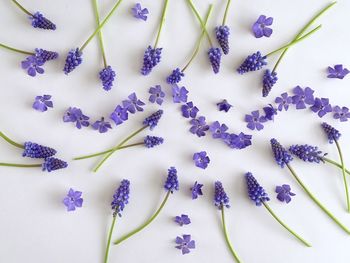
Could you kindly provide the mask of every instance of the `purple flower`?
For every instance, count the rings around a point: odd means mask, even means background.
[[[193,187],[190,188],[192,194],[192,198],[193,200],[198,198],[199,195],[203,195],[202,189],[201,189],[203,186],[204,185],[196,182],[198,181],[196,181],[193,186]]]
[[[254,202],[256,206],[261,206],[263,202],[266,202],[270,200],[270,199],[262,186],[261,186],[253,175],[253,174],[249,172],[245,174],[246,183],[247,185],[248,195],[250,199]]]
[[[225,98],[224,100],[216,104],[218,107],[219,111],[223,111],[228,112],[232,106],[230,103],[229,104]]]
[[[103,89],[107,91],[111,90],[111,89],[113,85],[113,81],[115,80],[116,74],[114,70],[113,70],[111,66],[107,66],[107,67],[103,69],[99,72],[99,76],[103,86]]]
[[[72,211],[76,210],[76,207],[82,207],[83,202],[82,193],[83,192],[73,190],[71,187],[68,192],[66,197],[63,200],[63,204],[67,207],[67,211]]]
[[[190,124],[193,126],[190,128],[190,132],[193,134],[195,134],[199,137],[205,136],[206,135],[205,133],[208,129],[209,131],[209,127],[206,123],[204,115],[192,120],[191,119]]]
[[[333,117],[334,119],[338,119],[342,122],[344,122],[348,120],[349,117],[350,119],[350,113],[348,108],[346,107],[344,107],[340,108],[339,106],[335,106],[333,109],[334,114]]]
[[[191,240],[191,235],[182,235],[182,238],[178,236],[177,236],[175,241],[177,245],[177,246],[174,247],[181,250],[183,255],[186,254],[190,253],[190,249],[195,249],[195,241],[193,240]]]
[[[274,120],[274,116],[277,115],[277,111],[270,103],[269,105],[263,108],[265,115],[266,120],[272,120],[272,121]]]
[[[242,75],[243,74],[251,71],[255,71],[260,70],[263,66],[267,65],[267,62],[265,61],[266,57],[261,55],[260,51],[256,51],[258,52],[251,54],[253,55],[249,55],[239,67],[237,70],[238,73]]]
[[[163,114],[163,110],[158,110],[149,116],[144,119],[143,124],[150,127],[150,130],[153,130],[157,125],[159,121]]]
[[[37,58],[38,59],[45,63],[46,62],[52,60],[57,59],[59,55],[58,54],[57,52],[49,51],[40,48],[36,48],[35,51],[35,55]]]
[[[276,163],[283,168],[284,168],[285,165],[289,164],[289,162],[293,160],[293,158],[285,148],[274,138],[270,140],[272,152],[273,152]]]
[[[22,70],[23,69],[27,70],[27,74],[30,76],[35,77],[36,75],[36,73],[42,74],[44,73],[44,69],[40,66],[44,66],[44,62],[40,59],[34,55],[32,55],[28,57],[23,61],[21,63]]]
[[[48,147],[35,143],[29,142],[25,142],[23,146],[24,146],[24,150],[22,154],[23,157],[38,158],[47,158],[52,156],[56,154],[57,152],[55,149]]]
[[[183,76],[184,78],[185,74],[178,68],[176,68],[176,70],[175,68],[169,76],[168,76],[166,80],[168,84],[176,84],[180,82]]]
[[[215,29],[216,37],[219,44],[222,49],[224,54],[227,55],[229,52],[229,40],[230,30],[228,26],[226,25],[220,25],[222,26],[217,26]]]
[[[130,187],[130,181],[125,179],[123,179],[120,184],[120,185],[116,190],[113,196],[113,201],[112,199],[111,206],[112,210],[114,210],[113,214],[113,218],[114,217],[118,216],[121,217],[121,213],[124,209],[126,205],[129,201]]]
[[[193,159],[195,163],[196,166],[203,169],[206,169],[209,163],[210,163],[210,159],[206,152],[205,151],[201,151],[193,154]]]
[[[294,155],[298,157],[305,162],[316,163],[324,162],[323,158],[326,154],[327,153],[324,154],[319,150],[317,146],[313,146],[305,144],[306,145],[294,145],[290,146],[289,151]]]
[[[334,68],[330,67],[328,67],[328,78],[335,78],[342,79],[350,72],[347,68],[343,68],[343,65],[341,64],[337,64],[339,65],[335,65]]]
[[[63,121],[66,122],[71,122],[76,123],[76,127],[80,130],[82,126],[86,127],[89,126],[89,117],[87,116],[82,113],[81,109],[74,107],[69,107],[65,113],[63,117]]]
[[[252,29],[253,32],[256,38],[260,38],[264,36],[266,37],[270,37],[273,31],[271,28],[270,28],[266,26],[271,26],[273,22],[273,18],[272,17],[268,17],[268,18],[264,15],[260,15],[260,16],[257,21],[253,24]]]
[[[197,114],[199,111],[199,109],[195,106],[194,105],[192,101],[181,106],[182,116],[186,118],[192,117],[190,118],[196,118]]]
[[[145,105],[145,103],[138,99],[135,92],[131,94],[128,97],[129,100],[124,100],[123,103],[123,107],[129,112],[133,114],[137,111],[143,111],[143,109],[144,108],[140,107]]]
[[[33,21],[31,23],[34,28],[38,28],[50,30],[54,30],[56,29],[56,25],[46,18],[39,12],[37,12],[32,15],[32,16],[28,17]]]
[[[245,122],[247,122],[247,127],[252,130],[256,129],[259,131],[263,129],[264,127],[262,123],[263,123],[267,121],[265,117],[266,116],[260,116],[260,114],[258,110],[256,111],[252,111],[250,116],[248,113],[245,117]]]
[[[251,135],[245,134],[241,132],[241,133],[237,135],[235,134],[228,134],[224,140],[227,145],[231,148],[236,149],[243,149],[251,145],[252,143],[251,141],[252,137]]]
[[[329,142],[330,143],[332,144],[335,141],[339,140],[340,136],[341,138],[341,133],[336,129],[330,125],[325,122],[323,122],[321,126],[326,134]]]
[[[275,103],[279,104],[277,108],[280,111],[284,110],[287,111],[289,107],[289,104],[291,104],[293,100],[292,97],[290,97],[286,92],[281,94],[281,97],[276,97],[275,102]]]
[[[295,194],[291,192],[291,188],[288,184],[284,184],[281,186],[276,186],[275,192],[277,193],[277,198],[279,201],[288,203],[292,200],[291,197],[291,196],[295,196]]]
[[[314,103],[314,94],[313,96],[314,90],[310,89],[312,88],[307,87],[304,89],[303,90],[300,86],[296,86],[293,90],[294,95],[295,94],[292,98],[292,103],[296,105],[296,109],[305,109],[306,107],[306,105],[304,104],[313,105]]]
[[[145,51],[143,61],[143,65],[141,69],[141,74],[144,75],[148,75],[156,65],[160,62],[161,58],[161,56],[162,48],[154,48],[154,49],[150,46],[149,45]]]
[[[79,48],[74,49],[70,50],[67,56],[65,61],[65,65],[63,70],[66,75],[67,75],[71,72],[78,66],[82,63],[82,52],[80,52]]]
[[[272,88],[276,83],[278,79],[277,74],[277,72],[272,72],[268,69],[267,69],[264,74],[263,77],[263,84],[262,95],[263,97],[267,97],[269,94]]]
[[[220,69],[221,55],[221,50],[219,48],[215,48],[213,47],[209,49],[208,54],[209,60],[210,62],[214,73],[216,74],[218,73]]]
[[[149,12],[147,8],[143,8],[143,10],[140,3],[136,3],[134,7],[131,9],[132,11],[133,16],[138,19],[141,19],[145,21],[147,20],[147,14],[149,14]]]
[[[127,109],[119,105],[117,105],[117,106],[113,112],[111,113],[110,118],[111,119],[115,122],[116,125],[120,125],[121,124],[125,121],[128,120],[128,114]]]
[[[57,158],[52,157],[47,157],[42,165],[42,170],[45,171],[49,172],[60,169],[66,168],[68,166],[67,162],[64,161]]]
[[[166,181],[164,185],[164,187],[166,191],[170,191],[172,194],[175,190],[179,190],[179,184],[177,175],[177,171],[175,167],[170,167],[168,170],[168,175]]]
[[[220,181],[216,181],[214,185],[215,190],[214,197],[214,203],[216,207],[221,210],[224,207],[228,208],[230,207],[229,198],[226,193],[221,182]]]
[[[314,105],[309,108],[314,112],[319,114],[317,115],[321,118],[325,115],[330,112],[332,112],[332,107],[329,103],[329,99],[327,98],[315,98]]]
[[[147,135],[144,139],[144,143],[147,148],[152,148],[163,143],[164,141],[164,139],[160,137],[154,136],[149,136]]]
[[[161,105],[163,102],[163,98],[165,97],[165,93],[162,90],[160,85],[156,85],[155,87],[150,87],[149,92],[150,95],[149,100],[151,103],[155,103],[155,102],[159,105]]]
[[[173,102],[175,103],[179,103],[183,102],[186,103],[187,101],[188,95],[188,91],[185,87],[181,87],[181,88],[176,84],[172,85]]]
[[[33,102],[32,108],[38,111],[43,112],[47,111],[48,107],[52,108],[53,106],[53,102],[49,99],[51,99],[51,95],[45,95],[41,96],[36,96],[35,99],[34,104]]]
[[[210,125],[209,130],[211,131],[213,139],[222,139],[226,136],[226,132],[228,129],[228,128],[225,124],[221,124],[217,121],[216,121]]]
[[[99,131],[99,133],[105,133],[109,130],[107,129],[112,129],[112,127],[110,123],[111,122],[105,121],[104,117],[101,117],[101,120],[99,120],[92,124],[92,128]]]
[[[181,214],[181,216],[176,216],[174,219],[175,222],[181,226],[190,224],[191,222],[190,218],[187,216],[189,215]]]

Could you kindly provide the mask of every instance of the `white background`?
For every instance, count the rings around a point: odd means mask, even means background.
[[[156,210],[164,196],[163,186],[168,167],[177,166],[181,189],[171,197],[159,217],[145,230],[117,247],[111,247],[110,262],[216,262],[225,263],[233,260],[226,246],[221,228],[219,211],[213,205],[213,182],[221,179],[233,205],[227,212],[227,223],[232,242],[243,262],[338,262],[349,262],[350,237],[329,219],[302,191],[287,171],[280,168],[275,164],[270,150],[269,139],[275,137],[286,146],[295,143],[308,143],[318,145],[334,159],[338,159],[335,145],[329,145],[320,126],[321,120],[309,110],[282,112],[260,132],[253,132],[253,146],[241,151],[233,150],[209,137],[199,138],[188,132],[188,120],[181,117],[179,105],[172,103],[169,86],[163,81],[173,68],[185,66],[201,29],[185,1],[170,0],[166,23],[160,41],[163,48],[162,61],[148,77],[139,74],[144,49],[154,41],[163,1],[142,0],[142,4],[151,11],[147,23],[133,18],[129,12],[135,1],[124,1],[103,30],[109,64],[117,71],[117,80],[114,88],[109,93],[102,90],[97,75],[102,67],[102,60],[96,39],[84,50],[84,63],[67,77],[62,71],[66,53],[84,42],[95,26],[91,1],[82,0],[38,1],[21,0],[22,4],[32,11],[39,10],[58,25],[56,32],[32,29],[25,15],[9,1],[0,1],[0,41],[21,49],[32,50],[35,46],[58,51],[61,55],[58,61],[46,63],[46,74],[31,79],[19,66],[24,56],[1,49],[0,76],[1,130],[20,143],[28,140],[51,146],[58,150],[58,156],[70,162],[67,169],[48,174],[35,169],[0,168],[0,262],[12,263],[23,262],[101,262],[105,249],[107,232],[111,221],[110,203],[115,189],[124,177],[131,181],[130,203],[116,224],[114,238],[119,237],[142,223]],[[328,97],[333,105],[350,106],[350,77],[340,80],[326,78],[326,66],[341,63],[350,68],[348,45],[350,37],[348,28],[350,1],[341,1],[317,22],[323,25],[321,30],[289,51],[278,69],[279,80],[268,98],[262,98],[260,86],[262,71],[239,76],[235,70],[246,56],[258,50],[267,53],[290,41],[303,25],[329,2],[324,0],[290,1],[247,0],[232,2],[227,23],[231,27],[230,54],[223,57],[220,74],[213,74],[206,58],[207,41],[190,67],[182,84],[190,91],[190,97],[209,121],[218,120],[227,124],[232,132],[248,131],[243,120],[245,114],[273,102],[275,97],[297,85],[313,87],[317,96]],[[163,105],[164,117],[152,134],[165,137],[165,144],[155,149],[136,148],[117,153],[96,173],[90,172],[99,159],[71,162],[73,157],[109,148],[138,128],[146,115],[158,109],[156,105],[147,104],[145,112],[130,116],[129,121],[105,134],[100,134],[90,128],[76,129],[72,123],[63,123],[62,116],[69,105],[78,107],[93,120],[109,115],[117,104],[135,91],[142,100],[147,101],[149,87],[160,83],[168,95]],[[345,212],[345,202],[341,171],[328,165],[307,164],[295,159],[293,166],[302,179],[327,207],[346,225],[350,228],[350,215]],[[312,244],[313,248],[306,248],[285,231],[262,207],[256,207],[247,198],[243,174],[251,170],[272,197],[270,205],[283,220]],[[261,14],[274,17],[273,33],[270,38],[254,39],[250,27]],[[62,200],[70,187],[83,191],[83,208],[71,213],[66,212]],[[339,129],[343,134],[341,141],[346,161],[350,164],[350,128],[348,123],[340,123],[326,115],[325,120]],[[35,162],[21,157],[21,151],[1,141],[0,161],[28,163]],[[180,251],[174,248],[174,238],[182,234],[191,234],[198,247],[188,255],[182,256]],[[285,183],[289,184],[297,195],[288,206],[275,200],[274,187]],[[49,94],[53,96],[54,108],[42,114],[30,108],[35,96]],[[214,10],[208,26],[210,33],[221,22],[226,1],[215,1]],[[211,159],[209,167],[205,170],[194,167],[192,153],[206,149]],[[189,188],[197,180],[204,185],[204,196],[195,201],[191,200]],[[173,217],[182,213],[188,214],[193,223],[182,228],[173,223]],[[227,113],[217,111],[216,103],[225,98],[235,107]],[[101,17],[105,16],[115,1],[101,1]],[[210,1],[194,1],[203,16]],[[271,57],[268,63],[273,64],[278,57]],[[144,133],[134,140],[141,140]]]

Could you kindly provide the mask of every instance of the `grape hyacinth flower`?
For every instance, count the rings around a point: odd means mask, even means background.
[[[283,111],[283,108],[286,112],[289,108],[289,106],[292,102],[293,101],[291,96],[289,96],[287,92],[281,94],[281,97],[276,97],[275,101],[278,105],[277,109],[280,111]]]
[[[196,106],[195,107],[192,101],[190,102],[186,102],[188,103],[184,104],[181,106],[182,116],[186,118],[190,118],[195,119],[199,110]]]
[[[184,102],[182,103],[187,103],[188,94],[188,90],[184,87],[181,87],[181,88],[176,84],[175,83],[172,87],[172,91],[173,101],[175,103],[179,103]]]
[[[216,104],[219,110],[219,111],[223,111],[228,112],[232,106],[225,98],[224,100]]]
[[[76,127],[79,129],[83,128],[82,127],[82,126],[87,127],[90,125],[89,121],[89,117],[83,114],[82,110],[78,108],[74,107],[69,107],[65,113],[63,117],[63,121],[66,122],[71,122],[75,123]]]
[[[291,173],[294,178],[298,183],[304,191],[317,206],[331,219],[341,228],[348,234],[350,235],[350,230],[344,225],[325,207],[314,195],[301,180],[296,173],[290,164],[290,163],[293,159],[292,157],[287,151],[277,140],[273,138],[270,142],[271,142],[271,148],[275,158],[276,163],[283,168],[284,167],[286,166]]]
[[[350,72],[347,68],[344,68],[342,64],[338,64],[333,67],[335,68],[333,68],[329,66],[327,69],[328,73],[327,77],[329,78],[333,78],[342,79]]]
[[[292,194],[290,185],[286,184],[281,185],[283,186],[276,186],[275,192],[277,193],[277,199],[282,202],[286,202],[287,204],[292,200],[291,196],[295,196],[296,194],[293,193]]]
[[[149,14],[149,12],[147,8],[142,8],[140,3],[136,3],[134,7],[132,8],[131,9],[132,13],[135,18],[140,19],[144,21],[148,20],[147,19],[147,15]]]
[[[193,200],[198,198],[198,196],[203,195],[202,189],[203,185],[204,184],[197,183],[197,182],[196,180],[194,184],[190,189],[192,197],[192,201]]]
[[[250,130],[255,130],[255,129],[259,131],[263,129],[264,127],[262,123],[266,122],[267,121],[265,116],[260,116],[260,114],[258,110],[254,111],[253,110],[249,116],[248,113],[245,117],[245,122],[247,122],[247,128],[252,129]]]
[[[194,161],[196,166],[202,169],[206,169],[207,167],[210,162],[210,158],[209,157],[205,151],[201,151],[193,154],[193,161]]]
[[[333,142],[337,142],[341,136],[341,133],[336,129],[330,125],[325,122],[323,122],[321,126],[326,134],[329,142],[331,145]]]
[[[292,230],[280,219],[277,216],[272,210],[268,204],[267,203],[270,199],[264,189],[258,182],[251,172],[249,172],[245,174],[245,176],[249,198],[254,202],[256,206],[260,206],[263,205],[274,218],[275,219],[290,233],[301,242],[308,247],[311,247],[311,245]]]
[[[168,175],[166,181],[164,185],[164,188],[166,192],[166,195],[163,201],[160,206],[154,214],[143,224],[127,234],[120,238],[115,241],[114,240],[114,245],[117,245],[134,235],[141,231],[154,221],[154,219],[158,216],[165,205],[170,195],[170,194],[175,193],[173,192],[179,190],[179,184],[177,175],[177,171],[175,167],[170,167],[168,170]]]
[[[292,96],[292,103],[295,104],[297,110],[298,109],[304,109],[306,108],[306,104],[309,105],[314,105],[315,101],[314,96],[314,90],[310,89],[312,88],[307,87],[304,89],[299,86],[296,86],[293,90],[294,96]]]
[[[46,62],[48,61],[57,59],[59,55],[57,52],[45,50],[40,48],[36,48],[35,51],[35,57],[39,60],[45,63]]]
[[[190,124],[193,126],[190,128],[190,132],[193,134],[195,134],[199,137],[205,136],[207,131],[209,130],[209,126],[206,123],[204,115],[192,120],[191,119]]]
[[[107,129],[112,129],[112,127],[110,123],[111,122],[105,121],[104,117],[100,117],[102,118],[99,120],[98,120],[91,125],[94,130],[98,130],[100,134],[101,133],[105,133],[109,130]]]
[[[77,207],[80,208],[81,208],[83,203],[82,192],[80,191],[76,191],[71,188],[70,188],[67,194],[67,196],[63,199],[63,203],[66,207],[68,212],[73,211],[75,211]]]
[[[260,15],[257,21],[253,24],[252,29],[253,33],[256,38],[260,38],[264,36],[266,37],[270,37],[273,32],[273,30],[267,26],[271,26],[273,22],[273,18],[271,17],[267,17],[264,15]]]
[[[231,148],[236,149],[243,149],[251,145],[252,144],[251,139],[252,139],[252,135],[245,134],[242,132],[237,135],[238,134],[229,134],[224,138],[224,142]]]
[[[123,107],[129,112],[132,114],[136,113],[136,111],[141,111],[142,113],[143,109],[142,107],[143,105],[144,107],[145,103],[138,99],[136,93],[134,92],[128,96],[128,100],[125,100],[121,103],[123,103]]]
[[[147,148],[152,148],[159,145],[163,144],[164,140],[162,137],[152,136],[147,135],[144,139],[144,144],[146,147]]]
[[[274,116],[277,115],[277,109],[275,109],[270,103],[269,105],[263,108],[265,115],[266,116],[264,116],[266,120],[268,120],[273,121],[274,120]]]
[[[272,72],[268,69],[267,69],[264,74],[263,77],[263,84],[262,95],[263,97],[267,97],[272,89],[272,88],[276,83],[278,79],[277,74],[277,72],[272,71]]]
[[[187,216],[189,215],[181,214],[181,216],[177,216],[174,218],[174,222],[178,224],[180,226],[187,225],[191,223],[191,221],[189,217]]]
[[[174,247],[181,250],[183,255],[190,253],[190,249],[195,249],[195,241],[191,239],[191,235],[187,235],[185,234],[181,237],[177,236],[175,240],[175,243],[178,244]]]
[[[215,28],[215,32],[217,40],[223,52],[223,54],[227,55],[229,52],[229,42],[230,28],[226,25],[220,25],[222,26],[218,26]],[[230,0],[227,1],[230,2]]]
[[[160,85],[156,85],[155,87],[150,87],[149,92],[151,94],[149,98],[149,101],[152,103],[157,103],[158,105],[162,105],[165,94],[162,90]]]
[[[350,118],[350,114],[349,109],[350,108],[344,107],[335,106],[333,109],[334,114],[333,117],[335,119],[339,119],[341,123],[342,122],[346,122]]]
[[[210,125],[209,128],[210,132],[212,133],[212,137],[215,139],[224,139],[227,135],[226,130],[227,132],[228,128],[227,125],[223,124],[221,124],[217,121],[216,121]]]
[[[167,77],[166,82],[169,84],[176,84],[180,82],[183,76],[184,78],[185,74],[178,68],[177,68],[173,70],[171,74]]]
[[[68,166],[67,162],[64,161],[60,159],[52,157],[47,157],[42,165],[42,170],[45,171],[49,172],[65,168]]]
[[[119,105],[117,105],[114,111],[111,113],[110,118],[111,119],[114,121],[117,126],[121,124],[125,121],[128,120],[128,113],[127,109]]]
[[[314,103],[314,105],[309,108],[315,113],[317,113],[320,118],[321,118],[327,114],[328,113],[332,112],[332,107],[329,103],[329,99],[327,98],[315,98]]]
[[[33,102],[32,108],[38,111],[43,112],[47,111],[49,107],[50,108],[53,108],[53,102],[49,99],[51,99],[51,95],[45,95],[41,96],[36,96],[35,99],[34,104]]]
[[[100,81],[101,79],[102,85],[104,90],[107,91],[111,90],[113,83],[115,79],[116,75],[115,71],[110,67],[112,66],[106,66],[106,67],[102,69],[99,73]]]
[[[71,49],[68,54],[66,58],[64,68],[63,70],[66,75],[67,75],[71,72],[78,66],[82,63],[82,53],[78,48],[74,49]]]

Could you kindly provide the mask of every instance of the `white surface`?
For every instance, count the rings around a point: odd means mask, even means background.
[[[163,1],[140,1],[151,11],[147,22],[135,20],[129,11],[135,1],[124,1],[103,31],[108,59],[117,72],[117,84],[108,94],[101,89],[97,74],[103,65],[96,39],[85,50],[83,64],[67,77],[62,72],[66,52],[71,48],[81,45],[95,26],[91,1],[78,0],[42,1],[21,0],[29,10],[40,10],[57,24],[57,30],[53,32],[37,30],[30,27],[24,14],[7,0],[0,3],[1,24],[1,41],[22,49],[45,48],[58,51],[61,55],[59,61],[46,64],[46,75],[30,78],[18,66],[23,57],[0,49],[1,129],[17,141],[29,140],[52,146],[59,151],[58,156],[69,161],[72,157],[101,150],[114,145],[139,126],[145,116],[158,108],[154,105],[148,104],[144,113],[131,116],[128,122],[105,134],[100,134],[90,128],[79,130],[61,120],[64,111],[70,106],[79,107],[94,120],[108,115],[120,101],[134,90],[144,101],[148,101],[148,88],[159,83],[167,92],[167,98],[162,107],[166,113],[153,134],[165,137],[165,144],[156,149],[131,149],[115,154],[96,175],[90,171],[99,159],[71,162],[68,169],[48,174],[37,171],[1,167],[0,216],[0,262],[12,263],[23,262],[101,262],[104,254],[107,233],[111,220],[110,202],[114,191],[123,177],[131,180],[131,198],[122,218],[117,221],[114,238],[131,230],[146,220],[159,205],[164,196],[163,185],[168,166],[177,166],[182,189],[172,196],[157,220],[145,230],[119,246],[111,248],[110,262],[221,262],[232,262],[232,258],[226,246],[221,229],[219,212],[212,203],[214,180],[222,180],[233,206],[227,213],[228,228],[233,245],[244,262],[333,262],[342,263],[349,262],[350,238],[309,200],[287,171],[279,168],[274,162],[270,151],[269,138],[276,137],[286,146],[293,143],[309,143],[318,145],[333,158],[337,159],[336,147],[328,144],[320,127],[321,120],[308,110],[283,112],[261,132],[254,132],[253,146],[241,151],[231,150],[222,143],[207,137],[200,139],[188,132],[188,120],[182,118],[178,105],[171,102],[169,87],[162,81],[174,67],[183,66],[189,57],[200,30],[197,22],[184,1],[170,0],[167,20],[159,45],[164,47],[162,61],[148,77],[138,74],[144,50],[148,44],[153,43]],[[225,122],[233,132],[248,132],[243,121],[244,114],[270,103],[278,95],[298,85],[314,87],[317,96],[329,97],[333,104],[349,106],[349,76],[342,81],[326,79],[326,66],[341,63],[350,68],[348,17],[350,1],[341,1],[318,22],[324,25],[319,32],[290,50],[278,70],[280,79],[268,99],[261,98],[260,81],[262,71],[241,76],[233,71],[247,55],[258,50],[266,53],[288,42],[307,21],[330,1],[288,1],[232,1],[228,24],[231,28],[231,53],[223,57],[220,74],[213,75],[206,56],[207,42],[187,72],[183,83],[190,91],[190,97],[209,121],[219,120]],[[303,180],[327,207],[346,225],[350,228],[350,215],[345,212],[344,193],[340,170],[326,165],[312,165],[296,160],[293,165]],[[250,170],[271,195],[270,205],[282,219],[312,244],[312,248],[305,248],[276,223],[264,209],[255,207],[247,198],[243,174]],[[274,17],[272,38],[255,39],[249,29],[260,14]],[[67,213],[61,201],[70,187],[83,191],[84,207],[72,213]],[[174,238],[182,234],[191,234],[196,241],[197,248],[185,257],[174,247]],[[280,204],[275,198],[274,187],[288,182],[297,195],[289,205]],[[44,114],[30,108],[34,97],[43,94],[52,94],[55,107]],[[325,120],[339,128],[343,135],[341,141],[346,160],[350,165],[349,134],[349,123],[339,123],[326,116]],[[0,161],[31,162],[20,157],[20,151],[1,141]],[[212,161],[206,170],[197,169],[191,160],[192,153],[206,149]],[[221,21],[226,1],[221,0],[216,2],[208,27],[211,32]],[[203,197],[191,202],[189,189],[195,180],[205,184]],[[172,218],[182,213],[188,214],[193,223],[181,228],[172,222]],[[235,106],[229,113],[218,112],[215,104],[225,97]],[[102,18],[115,1],[100,1]],[[203,16],[210,1],[195,1]]]

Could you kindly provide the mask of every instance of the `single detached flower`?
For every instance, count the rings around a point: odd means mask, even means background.
[[[71,72],[78,66],[82,63],[82,52],[78,49],[80,48],[78,48],[70,50],[66,58],[65,65],[63,70],[66,75],[67,75]]]
[[[175,246],[176,248],[181,250],[183,255],[186,254],[190,253],[190,249],[195,249],[195,241],[193,240],[191,240],[191,235],[182,235],[182,237],[177,236],[175,240],[175,242],[177,245]]]
[[[313,146],[305,144],[303,145],[293,145],[289,147],[289,151],[294,155],[301,159],[301,160],[312,163],[317,163],[324,162],[324,159],[323,159],[326,154],[325,152],[323,155],[322,151],[319,150],[317,146]]]
[[[116,125],[120,125],[121,124],[125,121],[128,120],[128,113],[127,109],[119,105],[117,105],[114,111],[111,113],[110,118],[111,119],[115,122]]]
[[[230,148],[237,149],[243,149],[251,145],[252,144],[251,139],[252,139],[252,135],[245,134],[242,132],[237,135],[238,134],[229,134],[225,137],[224,141]]]
[[[105,121],[104,117],[101,117],[101,119],[95,122],[91,125],[94,130],[98,130],[100,134],[101,133],[105,133],[109,130],[107,129],[112,129],[112,127],[110,123],[111,122]]]
[[[28,57],[23,61],[21,63],[22,70],[23,69],[27,70],[27,74],[30,76],[35,77],[36,75],[36,73],[42,74],[44,73],[44,69],[42,67],[44,64],[44,62],[40,59],[34,55],[32,55]]]
[[[216,38],[224,54],[227,55],[229,52],[229,40],[230,30],[228,26],[226,25],[220,25],[222,26],[217,26],[215,29]]]
[[[315,102],[314,97],[314,90],[310,89],[312,88],[307,87],[304,89],[299,86],[297,86],[293,89],[293,93],[295,94],[292,98],[292,103],[296,105],[296,109],[304,109],[306,108],[306,104],[309,105],[314,105]]]
[[[63,199],[63,203],[66,207],[68,212],[69,211],[75,211],[76,209],[76,207],[81,208],[83,203],[82,192],[80,191],[76,191],[71,188],[70,188],[68,192],[66,197]]]
[[[247,122],[247,128],[252,129],[250,130],[255,130],[255,129],[259,131],[263,129],[264,127],[262,123],[266,122],[267,121],[265,116],[260,116],[260,114],[258,110],[256,111],[252,111],[250,116],[248,113],[245,117],[245,122]]]
[[[257,21],[253,24],[252,29],[253,33],[256,38],[260,38],[264,36],[266,37],[270,37],[273,31],[272,29],[267,26],[271,26],[273,22],[273,18],[271,17],[267,17],[264,15],[260,15]]]
[[[41,96],[36,96],[35,99],[34,104],[33,102],[32,108],[38,111],[43,112],[47,111],[48,107],[51,108],[53,108],[53,102],[49,99],[51,99],[51,95],[45,95]]]
[[[175,103],[182,103],[180,102],[186,103],[187,101],[188,95],[188,91],[185,87],[181,87],[181,88],[176,84],[175,83],[172,87],[173,101]]]
[[[148,75],[156,65],[160,62],[161,58],[161,56],[162,48],[153,48],[150,46],[149,45],[145,51],[143,59],[143,64],[141,70],[141,74],[144,75]]]
[[[132,11],[133,16],[138,19],[140,19],[144,21],[148,20],[147,19],[147,15],[149,14],[149,12],[147,8],[142,8],[140,3],[136,3],[134,7],[131,9]]]
[[[82,127],[82,126],[86,127],[90,125],[89,121],[89,117],[83,114],[82,110],[78,108],[74,107],[69,107],[65,113],[63,117],[63,121],[66,122],[71,122],[75,123],[76,127],[79,129],[83,128]]]
[[[99,72],[99,76],[102,83],[103,89],[107,91],[111,90],[113,83],[115,79],[116,75],[115,71],[113,70],[111,66],[108,66],[104,68]]]
[[[209,129],[212,134],[212,137],[215,139],[223,139],[225,138],[227,134],[226,132],[228,129],[227,125],[223,124],[221,124],[217,121],[216,121],[210,125]]]
[[[219,110],[219,111],[223,111],[228,112],[232,106],[225,98],[224,100],[216,104]]]
[[[57,170],[66,168],[68,166],[67,162],[64,161],[57,158],[52,157],[47,157],[42,165],[42,170],[45,171],[49,172]]]
[[[218,48],[211,47],[208,52],[209,61],[210,61],[213,71],[216,75],[218,73],[220,69],[221,55],[221,50]]]
[[[36,158],[44,158],[44,159],[55,155],[57,152],[56,150],[50,147],[45,146],[35,143],[28,141],[29,142],[25,142],[23,146],[24,150],[22,154],[23,157]]]
[[[338,141],[341,136],[341,133],[336,129],[330,125],[325,122],[323,122],[321,126],[326,134],[329,142],[330,143],[332,144],[334,141]]]
[[[184,78],[185,74],[178,68],[177,68],[175,69],[174,69],[170,75],[166,78],[166,82],[169,84],[176,84],[180,82],[183,76]]]
[[[163,144],[164,140],[162,137],[152,136],[147,135],[144,139],[144,144],[146,147],[147,148],[152,148],[159,145]]]
[[[201,152],[194,153],[193,158],[194,161],[196,166],[203,169],[206,169],[209,163],[210,163],[210,159],[206,152],[205,151],[201,151]]]
[[[260,70],[263,66],[267,65],[267,62],[265,61],[266,57],[261,55],[260,51],[256,51],[258,52],[251,54],[253,55],[249,55],[239,67],[236,71],[240,74],[248,73],[247,72]]]
[[[339,65],[335,65],[334,68],[330,67],[330,65],[327,69],[328,73],[328,78],[335,78],[342,79],[350,72],[347,68],[343,68],[343,65],[341,64],[337,64]]]
[[[281,186],[276,186],[275,192],[277,193],[277,199],[282,202],[286,202],[287,204],[292,200],[291,197],[291,196],[295,196],[295,194],[291,192],[291,188],[288,184],[284,184]]]
[[[277,115],[277,109],[275,109],[270,103],[269,105],[263,108],[265,115],[266,120],[270,120],[272,121],[274,120],[274,116]]]
[[[272,88],[276,83],[278,79],[277,74],[277,72],[271,71],[268,69],[267,69],[264,74],[263,77],[263,84],[262,95],[263,97],[267,97],[272,89]]]
[[[152,103],[157,103],[158,105],[162,105],[165,94],[162,90],[160,85],[156,85],[155,87],[150,87],[149,92],[150,95],[149,100]]]
[[[204,184],[197,183],[197,181],[196,181],[193,186],[193,187],[190,188],[192,196],[192,198],[193,200],[198,198],[198,196],[203,195],[202,189],[203,185]]]
[[[190,218],[187,216],[189,215],[181,214],[181,216],[176,216],[174,219],[175,223],[176,223],[181,226],[190,224],[191,222]]]
[[[314,112],[317,113],[320,118],[321,118],[327,114],[328,113],[332,112],[332,107],[329,103],[329,99],[327,98],[315,98],[314,103],[314,105],[309,108]]]
[[[193,134],[195,134],[199,137],[205,136],[207,131],[209,130],[209,126],[206,123],[205,117],[204,116],[200,116],[200,117],[191,120],[190,123],[193,126],[190,128],[190,132]]]
[[[192,101],[190,102],[186,102],[188,103],[184,104],[181,106],[182,116],[186,118],[190,118],[195,119],[199,110],[196,106],[195,107]]]
[[[38,28],[50,30],[54,30],[56,29],[56,25],[46,18],[40,12],[36,12],[31,16],[28,17],[31,19],[31,23],[34,28]]]
[[[134,92],[128,96],[128,100],[124,100],[123,103],[123,107],[129,112],[133,114],[137,112],[135,111],[143,111],[142,105],[143,107],[145,104],[145,103],[138,99],[136,93]]]
[[[350,117],[350,115],[349,108],[345,107],[344,107],[335,106],[333,109],[334,116],[333,114],[334,119],[338,119],[342,122],[348,121],[348,120]]]
[[[278,105],[277,109],[282,112],[283,108],[286,112],[288,110],[289,106],[292,102],[293,101],[292,97],[287,94],[286,92],[281,94],[281,97],[276,97],[275,101]]]

